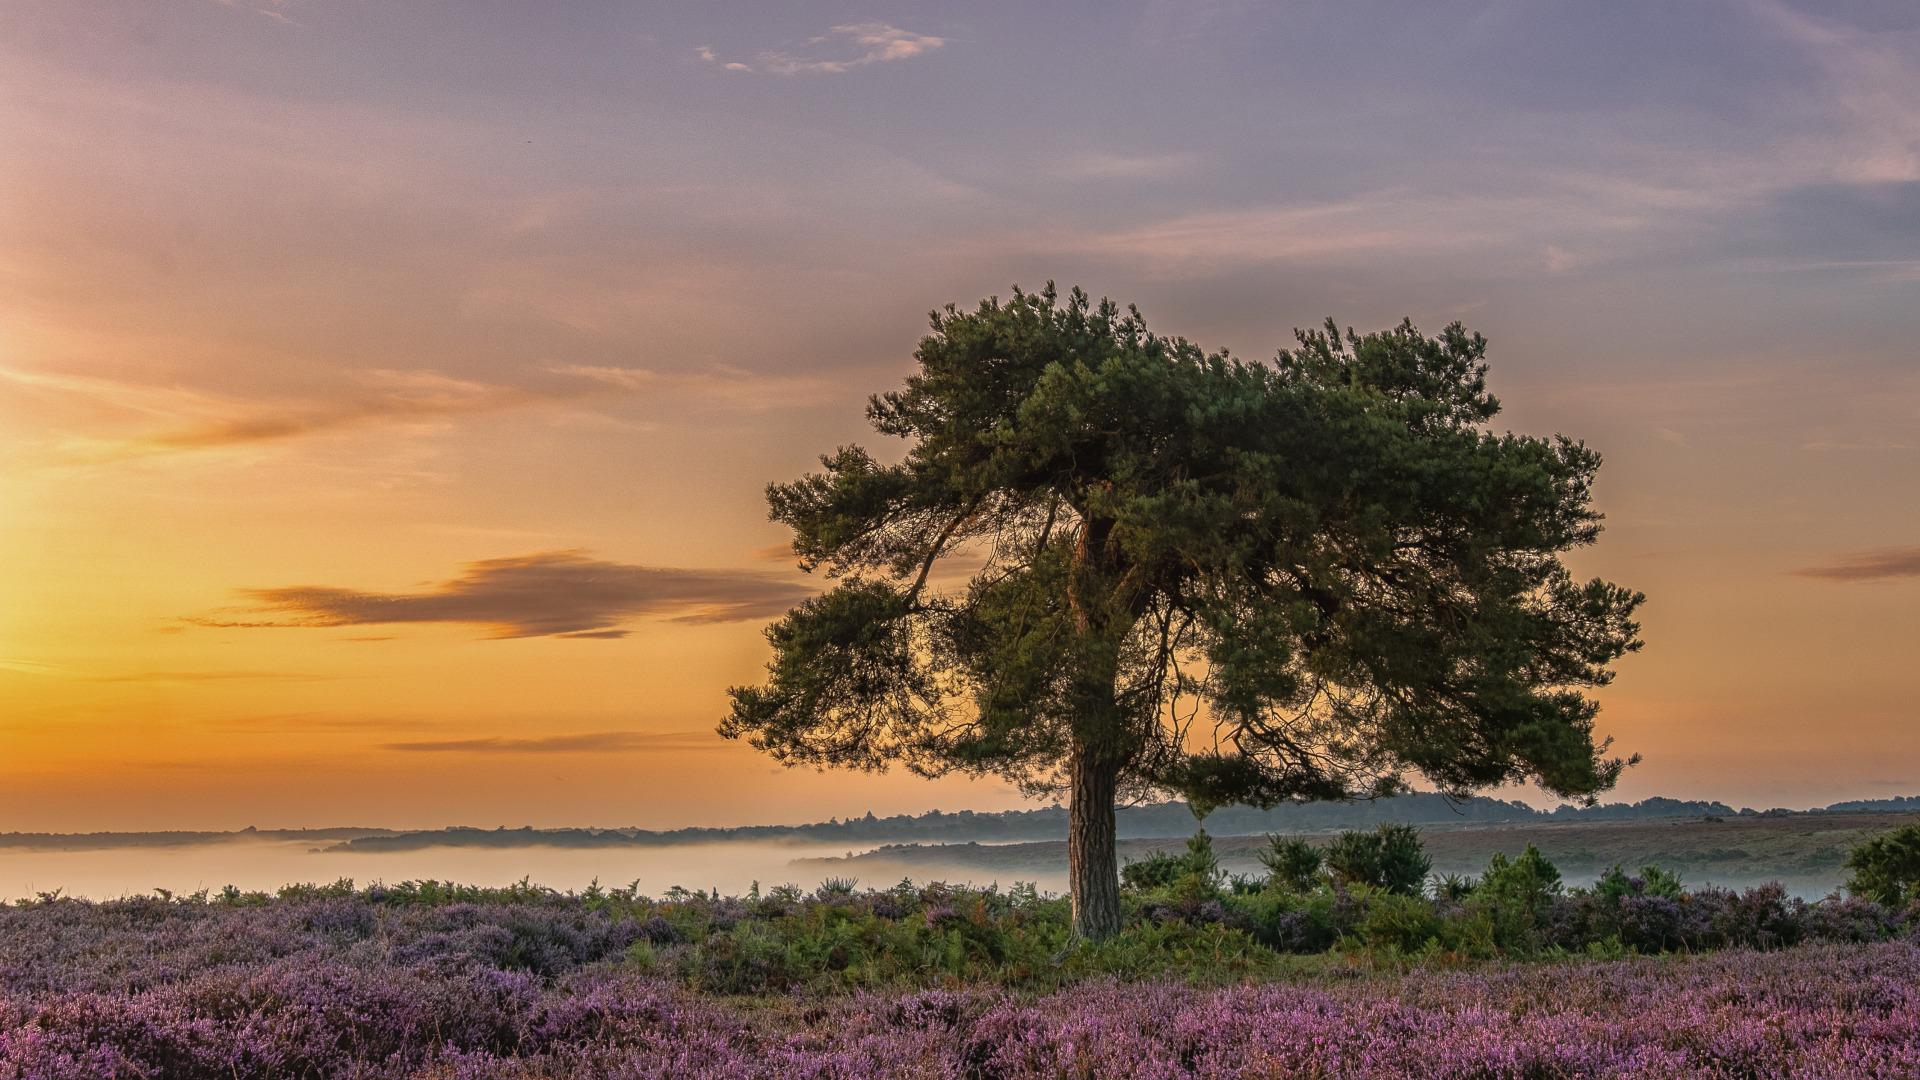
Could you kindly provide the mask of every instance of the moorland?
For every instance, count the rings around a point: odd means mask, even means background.
[[[1098,945],[1073,937],[1067,901],[1027,885],[979,888],[932,883],[863,888],[849,877],[725,896],[677,888],[652,898],[632,887],[559,892],[529,884],[487,889],[427,881],[148,895],[96,902],[47,893],[0,909],[0,1078],[557,1077],[1432,1077],[1440,1078],[1913,1076],[1920,1067],[1920,886],[1920,830],[1910,817],[1849,851],[1849,888],[1810,902],[1773,883],[1740,891],[1701,884],[1654,864],[1610,866],[1590,884],[1571,886],[1538,844],[1493,853],[1475,875],[1434,871],[1448,832],[1391,824],[1324,837],[1263,836],[1259,873],[1229,871],[1205,831],[1125,863],[1122,932]],[[1773,820],[1700,823],[1759,849]],[[1692,835],[1690,825],[1635,822],[1640,837]],[[1838,815],[1827,837],[1867,826]]]

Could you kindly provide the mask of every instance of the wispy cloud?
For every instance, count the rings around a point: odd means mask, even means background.
[[[1207,263],[1237,264],[1415,246],[1431,246],[1432,222],[1412,230],[1397,221],[1389,222],[1362,201],[1343,204],[1198,214],[1081,238],[1081,245],[1097,253],[1173,261],[1184,266]]]
[[[631,731],[610,731],[534,738],[512,738],[498,737],[389,743],[381,745],[381,749],[410,752],[450,752],[519,754],[593,752],[626,752],[648,750],[672,750],[711,749],[719,747],[719,740],[707,732],[650,733]]]
[[[755,559],[770,562],[793,564],[797,562],[797,556],[789,541],[765,547],[753,549],[748,553]]]
[[[248,399],[176,386],[153,386],[90,376],[0,368],[0,379],[33,393],[74,403],[92,414],[92,427],[135,429],[133,433],[115,436],[70,436],[54,454],[62,463],[99,463],[151,455],[273,441],[380,423],[432,421],[557,402],[567,396],[546,391],[460,379],[429,370],[374,370],[349,373],[344,383],[321,395],[281,400]]]
[[[1212,272],[1230,267],[1279,262],[1318,264],[1371,260],[1388,251],[1401,259],[1442,254],[1455,261],[1470,251],[1482,264],[1506,262],[1530,275],[1541,267],[1557,273],[1619,256],[1622,252],[1672,241],[1658,225],[1706,208],[1725,193],[1680,192],[1641,183],[1606,184],[1579,177],[1557,179],[1540,190],[1522,193],[1421,191],[1403,187],[1360,192],[1340,200],[1256,205],[1237,209],[1186,214],[1107,229],[1065,228],[1029,232],[1022,241],[1037,251],[1067,251],[1145,261],[1167,273]],[[1565,243],[1538,245],[1541,235],[1565,239]]]
[[[363,370],[343,373],[337,382],[302,395],[270,399],[247,398],[178,386],[158,386],[91,376],[0,367],[0,383],[49,401],[68,419],[62,426],[90,432],[67,434],[42,451],[57,464],[99,464],[147,456],[259,444],[379,425],[431,424],[520,409],[576,406],[596,399],[635,395],[692,399],[723,408],[756,410],[814,403],[832,392],[826,381],[817,378],[766,376],[727,367],[689,374],[607,365],[549,364],[543,370],[568,380],[537,387],[484,382],[427,370]]]
[[[833,26],[827,33],[807,40],[804,54],[779,50],[763,51],[757,58],[760,70],[782,75],[843,73],[872,64],[908,59],[945,46],[947,39],[904,30],[879,21]],[[703,46],[694,52],[700,60],[718,63],[719,59],[711,48]],[[753,65],[730,62],[723,65],[727,70],[754,71]]]
[[[547,367],[550,372],[582,378],[621,391],[662,396],[683,395],[738,408],[760,409],[817,402],[828,396],[831,388],[820,378],[764,376],[732,368],[722,368],[695,374],[661,373],[647,369],[605,365],[564,364]]]
[[[1052,168],[1053,174],[1069,180],[1132,179],[1164,178],[1191,170],[1201,160],[1197,155],[1186,153],[1135,155],[1092,152],[1069,157]]]
[[[597,639],[618,638],[630,632],[619,625],[638,616],[666,616],[681,623],[726,623],[776,616],[810,595],[813,590],[777,575],[750,571],[706,570],[643,567],[593,559],[580,550],[562,550],[466,563],[463,574],[418,593],[376,593],[321,585],[241,590],[252,603],[234,612],[189,620],[200,625],[223,627],[316,627],[412,623],[454,623],[487,626],[495,638],[551,637]]]
[[[1832,103],[1837,107],[1824,166],[1838,180],[1862,183],[1909,182],[1920,178],[1920,36],[1910,32],[1873,32],[1797,12],[1782,4],[1762,1],[1753,5],[1753,10],[1807,50],[1807,54],[1826,71]]]
[[[1790,570],[1792,575],[1836,582],[1858,582],[1920,577],[1920,546],[1882,548],[1836,556],[1828,565]]]
[[[290,437],[382,421],[427,420],[499,411],[552,401],[554,396],[521,387],[494,385],[449,377],[433,371],[381,371],[362,372],[359,390],[343,401],[319,406],[209,420],[185,429],[144,436],[133,443],[160,450],[210,447]]]

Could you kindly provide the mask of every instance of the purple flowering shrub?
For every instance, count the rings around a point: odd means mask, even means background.
[[[1196,850],[1182,872],[1126,890],[1124,932],[1096,948],[1069,940],[1067,903],[1024,886],[1005,892],[936,885],[857,891],[851,881],[728,898],[676,890],[658,901],[625,889],[563,894],[529,885],[487,890],[425,881],[355,890],[349,882],[248,894],[136,897],[99,903],[49,897],[0,908],[0,1080],[75,1078],[774,1076],[1399,1076],[1919,1076],[1914,1027],[1919,905],[1897,910],[1863,897],[1804,902],[1776,886],[1686,891],[1670,873],[1610,871],[1591,887],[1565,890],[1552,866],[1532,850],[1425,897],[1331,877],[1307,891],[1288,881],[1226,878]],[[1661,952],[1708,953],[1686,960],[1586,960]]]
[[[1920,919],[1920,910],[1894,910],[1865,898],[1833,896],[1811,903],[1788,895],[1777,882],[1738,892],[1713,886],[1689,892],[1674,886],[1656,892],[1649,889],[1646,874],[1628,876],[1615,867],[1593,889],[1583,889],[1553,900],[1545,922],[1544,937],[1549,944],[1576,951],[1607,940],[1642,953],[1686,950],[1695,951],[1741,947],[1770,950],[1804,941],[1869,942],[1910,935]]]
[[[526,973],[396,965],[343,955],[324,961],[284,958],[215,966],[145,990],[7,991],[0,999],[0,1080],[134,1077],[191,1080],[337,1077],[472,1080],[624,1078],[1125,1078],[1422,1078],[1426,1080],[1528,1080],[1532,1078],[1905,1077],[1920,1075],[1920,950],[1905,941],[1865,945],[1807,945],[1765,953],[1737,950],[1690,958],[1488,965],[1474,970],[1382,972],[1338,967],[1320,977],[1222,988],[1096,981],[1033,997],[995,989],[777,996],[755,1004],[703,995],[630,970],[584,969],[550,981]]]

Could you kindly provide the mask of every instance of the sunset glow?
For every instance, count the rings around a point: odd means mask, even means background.
[[[1609,798],[1682,797],[1795,808],[1920,788],[1920,15],[1895,5],[1746,2],[1549,7],[1436,4],[1390,21],[1341,4],[901,5],[434,4],[297,0],[69,4],[8,0],[0,46],[0,831],[324,826],[717,825],[1026,804],[1001,782],[788,770],[714,734],[730,687],[761,678],[766,622],[823,585],[796,569],[762,493],[852,441],[897,454],[864,420],[865,397],[900,383],[931,308],[1057,281],[1139,306],[1156,330],[1260,360],[1330,315],[1361,330],[1461,321],[1488,336],[1499,428],[1581,438],[1606,455],[1596,498],[1608,531],[1570,565],[1645,592],[1644,648],[1599,695],[1614,750],[1645,755]]]

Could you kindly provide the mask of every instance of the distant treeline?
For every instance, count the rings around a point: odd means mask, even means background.
[[[1067,812],[1062,806],[991,813],[930,811],[922,815],[867,816],[809,824],[666,830],[573,828],[487,830],[465,827],[413,832],[358,828],[224,832],[0,833],[0,848],[90,850],[142,846],[183,846],[249,839],[331,842],[330,851],[385,852],[447,846],[604,848],[760,841],[865,844],[910,842],[985,843],[1060,840],[1066,837]],[[1315,832],[1368,827],[1385,822],[1436,823],[1577,821],[1687,816],[1755,815],[1754,809],[1735,810],[1718,801],[1692,801],[1655,797],[1638,802],[1538,811],[1521,802],[1479,797],[1455,802],[1435,793],[1417,793],[1373,802],[1285,805],[1268,811],[1234,806],[1213,812],[1204,823],[1215,836]],[[1194,831],[1195,820],[1185,803],[1177,801],[1119,809],[1116,814],[1120,839],[1184,837]],[[1920,811],[1920,796],[1842,802],[1812,811]],[[1795,811],[1774,808],[1763,813],[1779,817]]]
[[[1905,797],[1895,797],[1884,799],[1851,801],[1834,804],[1823,809],[1831,811],[1863,811],[1874,812],[1907,810],[1920,811],[1920,795]]]
[[[906,842],[984,843],[1059,840],[1066,837],[1067,811],[1060,807],[990,813],[932,811],[918,816],[865,817],[811,824],[653,831],[637,829],[482,829],[462,828],[353,838],[336,845],[335,850],[395,851],[440,846],[487,847],[551,846],[585,848],[674,845],[740,841],[870,844]],[[1756,814],[1752,809],[1735,810],[1719,801],[1690,801],[1656,797],[1634,803],[1616,803],[1587,808],[1563,806],[1551,811],[1538,811],[1521,802],[1479,797],[1454,802],[1434,793],[1417,793],[1374,802],[1285,805],[1268,811],[1234,806],[1211,813],[1204,824],[1216,836],[1325,831],[1367,827],[1381,823],[1530,822]],[[1185,836],[1194,831],[1195,818],[1183,801],[1118,809],[1117,827],[1122,840]],[[1920,810],[1920,797],[1841,803],[1831,810]],[[1769,810],[1767,814],[1779,816],[1793,811]]]
[[[312,829],[263,830],[251,827],[238,831],[197,831],[46,833],[13,832],[0,834],[0,848],[23,848],[45,850],[98,850],[131,847],[164,847],[191,846],[245,840],[288,840],[318,842],[341,842],[363,837],[401,835],[395,830],[344,827]]]

